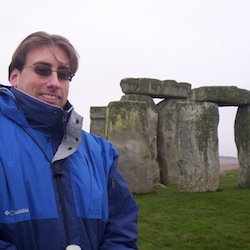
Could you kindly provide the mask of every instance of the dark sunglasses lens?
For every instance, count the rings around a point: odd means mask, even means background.
[[[52,74],[52,70],[49,66],[41,65],[36,65],[34,68],[35,73],[41,76],[50,76]],[[72,74],[70,70],[66,69],[58,69],[57,74],[59,79],[63,80],[67,80],[71,81],[71,80],[74,75],[75,74]]]
[[[34,69],[36,74],[43,76],[48,76],[52,74],[52,71],[50,67],[38,65],[34,67],[36,68]]]
[[[64,80],[70,80],[72,79],[72,75],[71,71],[70,71],[66,69],[59,69],[58,72],[58,78]]]

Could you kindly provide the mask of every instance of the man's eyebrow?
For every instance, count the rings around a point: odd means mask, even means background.
[[[44,61],[38,61],[33,64],[35,65],[42,65],[40,64],[44,65],[52,67],[53,66],[49,63]]]

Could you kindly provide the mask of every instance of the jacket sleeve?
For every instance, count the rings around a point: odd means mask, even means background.
[[[12,244],[8,242],[0,240],[0,249],[3,250],[17,250],[15,246]]]
[[[113,250],[121,250],[138,249],[136,245],[138,234],[137,222],[138,218],[138,207],[134,198],[128,187],[126,182],[120,171],[117,167],[117,158],[110,171],[109,178],[108,190],[109,200],[109,218],[101,245],[99,249],[102,250],[112,249]]]

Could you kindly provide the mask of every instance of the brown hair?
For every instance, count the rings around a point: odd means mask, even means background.
[[[22,41],[13,54],[11,62],[9,66],[9,79],[11,74],[14,69],[22,70],[25,63],[27,54],[31,49],[44,45],[48,45],[53,47],[57,47],[61,49],[65,52],[69,59],[69,65],[70,69],[73,74],[77,71],[78,65],[78,54],[73,46],[69,41],[69,40],[59,35],[51,35],[45,32],[40,31],[32,34],[28,36]]]

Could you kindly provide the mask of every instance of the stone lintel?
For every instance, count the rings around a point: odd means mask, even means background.
[[[122,79],[120,85],[122,89],[123,93],[128,94],[147,95],[152,97],[153,98],[165,98],[163,99],[172,98],[179,98],[186,99],[189,91],[191,90],[191,84],[183,82],[179,83],[174,80],[166,80],[162,81],[157,79],[149,78],[124,78],[126,79]]]
[[[196,88],[192,90],[188,93],[188,100],[199,102],[213,102],[218,104],[218,106],[237,106],[246,105],[250,104],[250,91],[238,88],[239,87],[233,86],[203,86],[205,87]]]

